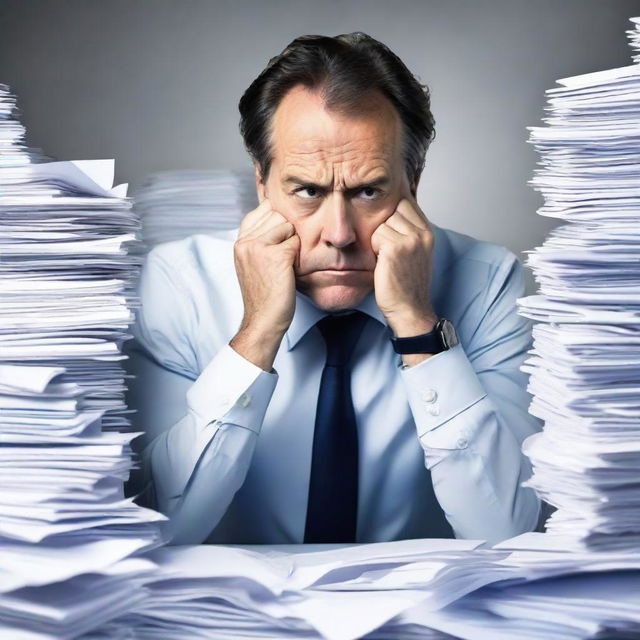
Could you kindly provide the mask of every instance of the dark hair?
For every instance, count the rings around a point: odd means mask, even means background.
[[[371,91],[379,91],[394,105],[402,121],[405,165],[410,184],[417,181],[424,167],[426,151],[435,137],[434,120],[430,108],[430,96],[428,87],[420,83],[400,59],[385,45],[363,32],[354,32],[333,37],[318,35],[306,35],[296,38],[278,55],[270,59],[266,67],[244,93],[239,102],[240,129],[246,149],[258,166],[263,180],[267,179],[272,160],[271,137],[272,118],[278,105],[287,92],[299,83],[310,89],[320,89],[327,109],[347,113],[362,107]]]

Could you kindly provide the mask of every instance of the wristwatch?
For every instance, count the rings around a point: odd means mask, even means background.
[[[395,352],[401,354],[410,354],[423,353],[436,354],[449,349],[458,344],[459,340],[453,324],[445,318],[440,318],[431,332],[416,336],[406,337],[394,337],[389,327],[390,338]]]

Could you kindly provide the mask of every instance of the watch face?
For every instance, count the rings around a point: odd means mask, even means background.
[[[446,319],[443,319],[441,329],[443,338],[447,349],[455,346],[458,342],[457,335],[453,326],[451,322]]]

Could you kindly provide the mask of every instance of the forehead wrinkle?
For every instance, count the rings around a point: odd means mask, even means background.
[[[282,173],[283,180],[288,176],[294,176],[307,182],[328,187],[333,186],[334,188],[343,187],[347,189],[373,180],[383,175],[392,180],[388,162],[383,158],[371,158],[371,162],[359,160],[348,164],[344,167],[342,162],[332,162],[326,163],[320,162],[302,163],[295,161],[285,161]]]
[[[346,151],[323,148],[317,148],[313,150],[289,150],[285,153],[281,174],[283,178],[293,175],[313,183],[325,185],[332,184],[335,176],[340,184],[347,182],[353,185],[357,185],[365,183],[384,174],[390,177],[391,151],[385,152],[385,148],[368,151],[355,148],[354,141],[349,141],[343,145],[353,147]]]
[[[359,185],[378,177],[383,173],[393,179],[393,165],[399,158],[398,132],[402,136],[398,118],[389,105],[383,105],[372,114],[368,112],[360,117],[327,111],[322,101],[308,92],[292,90],[283,100],[272,121],[272,148],[278,160],[280,179],[293,175],[314,184],[331,185],[333,176],[337,176],[337,182],[343,183],[347,178],[352,185]]]

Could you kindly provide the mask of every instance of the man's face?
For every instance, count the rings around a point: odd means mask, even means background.
[[[267,197],[272,207],[293,224],[300,239],[300,252],[295,268],[297,289],[310,297],[317,306],[328,312],[356,307],[372,289],[376,256],[371,247],[371,236],[376,228],[393,214],[399,201],[410,192],[403,159],[401,120],[391,103],[380,94],[365,97],[363,112],[347,116],[327,111],[319,94],[299,85],[288,92],[279,104],[273,119],[273,159],[266,184],[262,184],[256,171],[257,188],[260,201]]]

